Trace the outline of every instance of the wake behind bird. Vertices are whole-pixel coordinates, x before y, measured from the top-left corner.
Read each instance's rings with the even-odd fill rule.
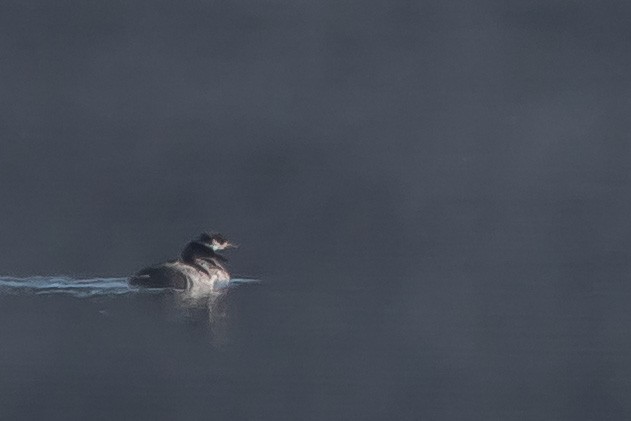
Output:
[[[126,277],[102,277],[81,279],[64,276],[49,276],[15,277],[5,276],[0,278],[0,294],[64,294],[80,298],[99,296],[108,296],[135,293],[153,293],[168,290],[164,288],[139,288],[130,286]],[[218,291],[224,290],[241,284],[260,283],[260,280],[252,279],[235,278],[215,285]]]

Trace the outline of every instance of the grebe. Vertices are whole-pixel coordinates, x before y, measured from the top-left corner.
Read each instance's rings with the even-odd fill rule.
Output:
[[[173,288],[177,289],[200,288],[207,288],[212,289],[216,281],[230,281],[230,275],[222,263],[228,260],[216,252],[226,249],[236,247],[220,234],[214,234],[202,233],[197,239],[188,243],[183,250],[179,259],[144,268],[129,278],[130,285],[151,288]]]

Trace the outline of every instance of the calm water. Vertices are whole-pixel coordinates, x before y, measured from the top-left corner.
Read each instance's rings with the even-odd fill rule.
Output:
[[[192,298],[174,292],[129,290],[122,278],[79,280],[64,278],[1,279],[0,284],[0,419],[301,419],[419,420],[626,419],[631,415],[628,394],[631,389],[629,286],[612,280],[578,284],[573,293],[560,295],[554,279],[527,280],[523,275],[510,274],[514,279],[486,280],[454,274],[452,279],[437,277],[412,282],[383,282],[380,286],[291,288],[291,282],[268,282],[230,287],[211,299]]]

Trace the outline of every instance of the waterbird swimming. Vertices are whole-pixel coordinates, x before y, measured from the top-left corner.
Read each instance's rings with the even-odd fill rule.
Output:
[[[212,290],[217,281],[230,281],[230,275],[223,264],[228,260],[217,252],[222,250],[237,247],[219,233],[210,234],[202,233],[198,238],[190,242],[184,247],[178,260],[174,260],[144,268],[129,278],[130,285],[135,286],[152,288],[197,289],[207,289]]]

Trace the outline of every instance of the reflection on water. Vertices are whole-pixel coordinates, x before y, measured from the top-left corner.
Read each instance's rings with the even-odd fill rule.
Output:
[[[225,345],[228,339],[228,309],[229,305],[228,300],[231,289],[226,286],[224,288],[213,290],[200,289],[174,290],[167,292],[173,299],[174,309],[178,310],[180,315],[189,321],[202,322],[206,321],[211,333],[211,343],[217,347]]]
[[[217,281],[213,288],[209,288],[203,285],[181,290],[141,288],[129,286],[127,278],[102,278],[76,279],[62,276],[46,277],[41,276],[25,278],[0,277],[0,295],[63,295],[80,299],[113,297],[117,296],[134,294],[139,295],[158,295],[173,304],[172,311],[177,311],[180,317],[192,321],[206,320],[213,334],[213,344],[218,345],[224,344],[226,340],[228,311],[228,299],[230,292],[239,287],[259,284],[260,280],[250,279],[234,279],[230,281]]]

